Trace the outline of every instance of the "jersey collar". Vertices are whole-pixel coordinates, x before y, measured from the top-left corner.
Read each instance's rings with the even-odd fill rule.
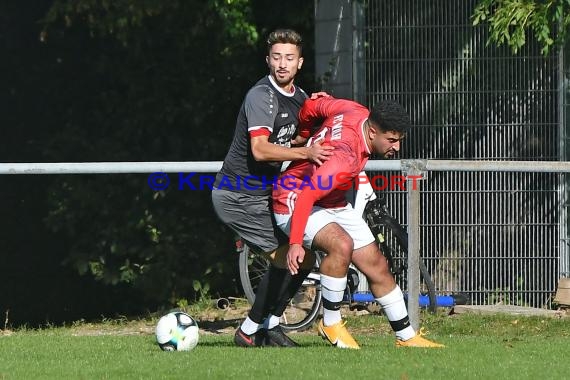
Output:
[[[268,75],[268,77],[271,83],[275,89],[283,95],[288,97],[292,97],[295,95],[296,89],[295,85],[293,85],[293,91],[291,92],[287,92],[285,91],[276,83],[271,75]]]

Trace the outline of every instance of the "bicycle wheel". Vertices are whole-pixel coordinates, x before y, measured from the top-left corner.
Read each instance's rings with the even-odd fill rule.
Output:
[[[240,281],[246,297],[249,303],[253,304],[257,287],[263,277],[269,266],[269,261],[263,256],[252,253],[247,245],[244,244],[239,256],[239,269]]]
[[[399,223],[392,217],[385,215],[382,219],[381,228],[383,229],[384,241],[382,242],[382,249],[387,257],[390,257],[389,261],[393,272],[395,276],[400,276],[400,281],[404,283],[407,279],[404,276],[407,265],[408,243],[408,237],[407,233]],[[434,283],[423,260],[420,255],[419,261],[420,279],[424,282],[429,300],[428,311],[435,312],[437,308],[437,298]],[[401,252],[395,255],[391,247],[400,247]]]
[[[309,328],[320,313],[322,302],[320,282],[320,276],[318,269],[321,259],[320,255],[317,255],[317,261],[313,270],[307,277],[299,290],[296,294],[290,301],[282,316],[280,326],[287,331],[301,331]],[[240,281],[249,304],[253,304],[258,285],[269,266],[269,261],[260,255],[253,254],[245,244],[239,256]]]

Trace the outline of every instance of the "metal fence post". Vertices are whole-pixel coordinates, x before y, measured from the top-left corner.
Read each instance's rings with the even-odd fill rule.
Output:
[[[567,53],[564,48],[560,48],[558,52],[558,102],[557,106],[558,110],[559,136],[559,157],[560,161],[568,161],[568,146],[567,142],[569,133],[570,125],[567,121],[566,116],[566,111],[569,106],[570,97],[567,96],[569,89],[568,81],[565,78],[565,71],[568,70],[565,60],[565,53]],[[559,216],[559,233],[560,237],[559,268],[559,277],[570,277],[570,257],[569,250],[570,240],[568,224],[569,205],[568,193],[569,189],[568,181],[568,177],[565,175],[560,177],[558,189],[560,209]]]
[[[407,200],[408,238],[408,268],[407,272],[408,294],[408,312],[411,325],[417,332],[420,324],[419,312],[420,274],[419,265],[420,233],[419,229],[420,221],[420,183],[419,179],[422,179],[425,172],[426,160],[402,160],[402,168],[406,176]]]

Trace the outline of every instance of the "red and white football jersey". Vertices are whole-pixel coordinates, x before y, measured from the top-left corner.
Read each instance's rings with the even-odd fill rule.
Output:
[[[365,140],[363,125],[369,115],[369,109],[353,101],[328,97],[306,100],[299,113],[300,135],[308,136],[315,125],[321,125],[320,129],[308,139],[307,147],[318,141],[325,145],[330,145],[334,147],[333,155],[320,166],[307,160],[294,161],[279,177],[273,191],[273,209],[276,214],[292,214],[290,239],[290,243],[302,244],[303,236],[308,217],[314,205],[329,208],[343,207],[347,204],[346,191],[352,187],[353,180],[364,168],[371,153]]]

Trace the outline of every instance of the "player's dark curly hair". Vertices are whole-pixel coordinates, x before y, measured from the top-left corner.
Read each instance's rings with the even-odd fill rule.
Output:
[[[269,34],[267,41],[267,47],[269,52],[274,44],[281,43],[285,44],[287,43],[296,45],[298,47],[300,57],[302,54],[302,45],[303,43],[301,35],[297,32],[293,30],[289,29],[277,29]]]
[[[381,130],[384,132],[391,131],[399,132],[405,135],[411,126],[411,121],[405,109],[397,102],[393,100],[383,100],[375,104],[370,113],[369,120]]]

